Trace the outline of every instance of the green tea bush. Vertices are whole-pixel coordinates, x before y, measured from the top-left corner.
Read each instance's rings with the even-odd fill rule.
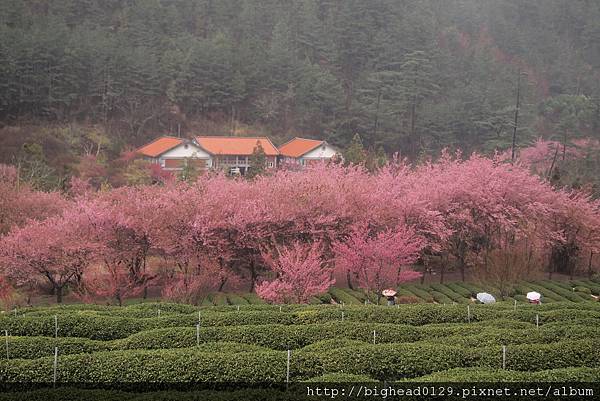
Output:
[[[573,280],[572,279],[571,284],[577,288],[586,288],[590,290],[591,294],[596,295],[600,295],[600,285],[590,280]]]
[[[223,293],[211,293],[213,294],[209,294],[208,299],[214,304],[212,305],[219,306],[228,305],[227,296]]]
[[[238,313],[236,306],[224,306],[202,311],[200,320],[202,327],[272,324],[292,325],[317,324],[341,321],[343,312],[346,321],[374,324],[397,324],[415,326],[442,323],[466,323],[468,319],[466,305],[439,305],[417,304],[392,307],[367,306],[363,305],[338,307],[334,306],[283,306],[281,313],[278,306],[264,305],[242,305]],[[59,337],[80,337],[99,340],[109,340],[127,337],[132,334],[158,328],[181,327],[193,328],[198,322],[198,312],[187,314],[173,313],[147,318],[120,317],[118,310],[112,315],[100,315],[93,311],[83,311],[58,315]],[[600,305],[594,302],[575,303],[562,303],[554,305],[537,305],[519,304],[515,312],[512,305],[470,305],[471,323],[501,319],[533,323],[538,313],[542,324],[553,322],[567,322],[571,325],[583,320],[587,324],[598,323],[600,319]],[[36,315],[25,314],[15,317],[11,315],[0,317],[0,330],[8,330],[11,336],[54,336],[54,314]],[[127,315],[131,311],[123,311]]]
[[[593,294],[591,289],[584,286],[575,286],[574,288],[575,292],[581,293],[589,295]]]
[[[449,297],[442,293],[437,291],[431,291],[430,293],[434,300],[435,301],[440,304],[450,304],[454,303],[452,299],[449,298]]]
[[[406,296],[405,295],[397,297],[397,303],[400,304],[413,304],[421,303],[425,302],[421,299],[415,296]]]
[[[362,305],[367,300],[369,300],[367,296],[364,291],[359,290],[355,290],[347,288],[344,288],[343,291],[344,291],[358,300]]]
[[[431,284],[430,286],[433,290],[443,294],[449,298],[454,302],[459,303],[463,303],[465,304],[470,303],[470,297],[466,297],[450,289],[447,285],[439,284]]]
[[[471,352],[461,347],[433,344],[418,343],[420,344],[393,344],[367,345],[360,347],[345,347],[318,353],[318,357],[326,373],[365,374],[379,380],[392,380],[407,377],[416,377],[439,370],[462,366],[473,366],[478,359]]]
[[[237,344],[205,344],[200,350],[193,348],[158,350],[130,350],[59,356],[58,381],[81,382],[179,382],[184,381],[245,382],[284,381],[286,369],[286,352],[257,350]],[[410,377],[418,377],[434,372],[461,367],[499,368],[501,363],[501,348],[497,346],[487,347],[474,347],[421,342],[366,345],[354,344],[336,349],[299,350],[292,352],[291,373],[294,380],[319,376],[328,373],[354,374],[365,375],[380,380],[392,380]],[[566,341],[554,344],[530,344],[507,346],[507,369],[519,371],[532,371],[573,367],[600,368],[600,339],[579,341]],[[47,382],[51,380],[53,357],[28,360],[0,361],[0,381]]]
[[[465,288],[460,286],[456,283],[449,283],[444,286],[440,285],[446,288],[454,293],[458,295],[467,301],[470,301],[471,296],[471,292]],[[434,288],[432,284],[432,288]]]
[[[175,350],[150,350],[118,351],[59,356],[58,382],[88,383],[151,382],[195,382],[199,381],[212,382],[284,382],[286,373],[286,356],[284,352],[269,351],[251,352],[204,352],[191,349],[179,349]],[[14,382],[52,382],[53,358],[41,358],[32,360],[0,361],[0,379],[3,383]],[[305,357],[304,367],[311,368],[312,366]],[[310,373],[321,374],[315,369],[311,369]]]
[[[405,288],[413,294],[418,297],[429,303],[433,302],[434,299],[430,293],[420,288],[415,285],[407,285]]]
[[[333,323],[297,325],[257,325],[213,327],[201,327],[199,331],[201,342],[226,341],[258,345],[278,350],[297,349],[327,339],[347,339],[371,342],[373,329],[377,334],[377,339],[381,342],[409,342],[420,339],[418,328],[410,326],[378,324],[370,324],[350,322],[337,322]],[[114,349],[153,349],[190,347],[196,344],[196,328],[165,328],[137,333],[127,338],[115,341]]]
[[[363,346],[368,344],[368,342],[359,340],[355,340],[344,338],[338,338],[332,339],[318,341],[308,345],[302,348],[302,352],[320,352],[335,349],[354,346],[354,347]]]
[[[511,346],[507,347],[507,356],[506,365],[507,369],[529,371],[536,371],[550,369],[573,367],[585,367],[600,368],[600,339],[594,338],[585,340],[573,341],[564,341],[559,343],[547,344],[526,344]]]
[[[537,331],[531,323],[492,321],[468,324],[439,324],[419,326],[388,324],[372,324],[345,321],[320,324],[294,325],[258,325],[201,327],[199,331],[200,344],[223,342],[254,345],[276,350],[282,350],[315,347],[327,348],[318,344],[322,343],[331,346],[353,341],[371,343],[375,330],[377,343],[405,343],[421,341],[436,343],[477,347],[489,345],[503,345],[529,343],[546,343],[562,341],[568,339],[599,338],[600,330],[593,326],[548,324],[542,326]],[[56,345],[62,354],[86,353],[107,350],[144,349],[164,349],[194,347],[197,340],[195,327],[174,327],[149,330],[133,334],[126,338],[110,341],[99,341],[80,338],[9,337],[9,347],[11,358],[37,358],[51,355]]]
[[[476,297],[476,294],[482,292],[490,292],[488,291],[484,291],[483,288],[476,284],[467,282],[456,282],[452,284],[454,285],[465,289],[470,292],[471,297]]]
[[[353,296],[349,294],[340,288],[330,288],[329,293],[337,303],[341,304],[354,305],[358,305],[362,303],[362,302]]]
[[[527,283],[528,288],[538,292],[542,295],[542,301],[554,302],[558,302],[567,300],[561,295],[543,286],[532,283]]]
[[[366,375],[355,374],[337,373],[329,373],[323,375],[305,380],[302,382],[309,383],[367,383],[371,382],[376,383],[379,381],[373,379]]]
[[[583,367],[554,369],[532,372],[519,371],[499,369],[483,369],[478,367],[476,368],[457,368],[435,373],[417,378],[411,379],[415,381],[432,382],[499,382],[503,381],[524,382],[595,382],[600,380],[600,369]]]
[[[552,291],[562,297],[568,300],[573,302],[577,302],[588,301],[591,297],[585,295],[583,296],[575,292],[570,289],[566,289],[559,286],[554,282],[550,282],[544,281],[541,285],[545,288]]]
[[[257,295],[258,294],[251,292],[253,293],[245,293],[241,294],[242,297],[247,300],[249,304],[254,305],[261,305],[266,304],[268,303],[261,298]]]
[[[14,359],[16,358],[29,359],[39,358],[53,355],[55,347],[58,347],[63,354],[72,354],[96,352],[110,350],[112,346],[110,342],[99,341],[82,338],[75,338],[69,337],[65,338],[43,337],[16,337],[8,336],[8,350],[9,358]]]
[[[246,299],[236,294],[227,294],[227,299],[229,304],[232,305],[248,305],[249,303]]]

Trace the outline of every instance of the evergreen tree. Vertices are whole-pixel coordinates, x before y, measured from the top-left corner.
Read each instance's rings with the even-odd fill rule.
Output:
[[[248,178],[253,178],[264,173],[266,166],[266,155],[261,143],[257,141],[252,154],[249,160],[249,169],[246,174]]]
[[[177,178],[181,181],[190,183],[196,181],[199,175],[198,169],[194,159],[190,158],[186,158],[183,162],[182,170],[178,172]]]
[[[352,141],[343,153],[345,165],[357,164],[356,165],[365,163],[367,156],[367,154],[364,148],[360,135],[357,132],[353,137]]]

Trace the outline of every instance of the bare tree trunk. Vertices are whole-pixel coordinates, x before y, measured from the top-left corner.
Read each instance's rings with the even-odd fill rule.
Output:
[[[219,286],[218,291],[218,292],[222,292],[226,284],[227,280],[227,278],[223,278],[223,280],[222,278]]]
[[[250,265],[251,281],[250,290],[248,291],[253,292],[254,292],[256,283],[257,276],[255,267],[255,263],[254,260],[251,260]]]
[[[63,291],[62,286],[54,286],[56,297],[56,302],[58,303],[62,303],[63,299]]]
[[[521,71],[519,68],[518,72],[517,93],[514,121],[511,151],[511,162],[515,162],[514,161],[516,155],[515,150],[516,152],[516,138],[518,126],[518,119],[520,103],[520,87],[521,75]]]
[[[374,123],[373,138],[376,138],[378,125],[378,121],[380,105],[381,95],[381,89],[379,89],[378,92],[376,107],[376,110]]]
[[[347,269],[346,274],[347,281],[348,287],[349,289],[354,290],[354,287],[352,283],[351,277],[351,273],[350,269]]]
[[[416,148],[417,150],[415,134],[416,128],[416,100],[414,100],[411,105],[410,118],[410,134],[411,152],[415,157],[416,155]]]

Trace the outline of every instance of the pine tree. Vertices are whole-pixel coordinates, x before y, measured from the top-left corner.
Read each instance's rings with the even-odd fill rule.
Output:
[[[249,169],[246,174],[248,178],[253,178],[264,173],[266,165],[266,155],[261,143],[257,141],[252,154],[249,160]]]
[[[350,144],[343,153],[345,165],[357,164],[356,165],[365,163],[367,156],[366,152],[363,145],[360,135],[356,133],[353,138]]]
[[[195,159],[191,158],[184,159],[182,170],[178,172],[177,178],[181,181],[190,183],[195,181],[199,177],[199,172],[196,164],[195,163]]]

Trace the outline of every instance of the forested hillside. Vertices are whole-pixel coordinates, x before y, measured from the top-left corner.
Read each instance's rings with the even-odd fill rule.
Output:
[[[13,163],[20,157],[44,157],[67,174],[85,153],[114,159],[126,146],[134,146],[160,134],[222,134],[258,132],[272,136],[277,143],[296,135],[323,138],[344,149],[358,132],[366,148],[418,158],[446,147],[487,152],[510,146],[517,120],[516,146],[526,146],[539,136],[564,143],[580,137],[600,136],[600,2],[593,0],[509,0],[497,1],[467,0],[375,1],[353,0],[0,0],[0,126],[0,162]],[[23,148],[24,143],[41,143],[41,149],[30,146]],[[518,119],[515,113],[519,96]]]

